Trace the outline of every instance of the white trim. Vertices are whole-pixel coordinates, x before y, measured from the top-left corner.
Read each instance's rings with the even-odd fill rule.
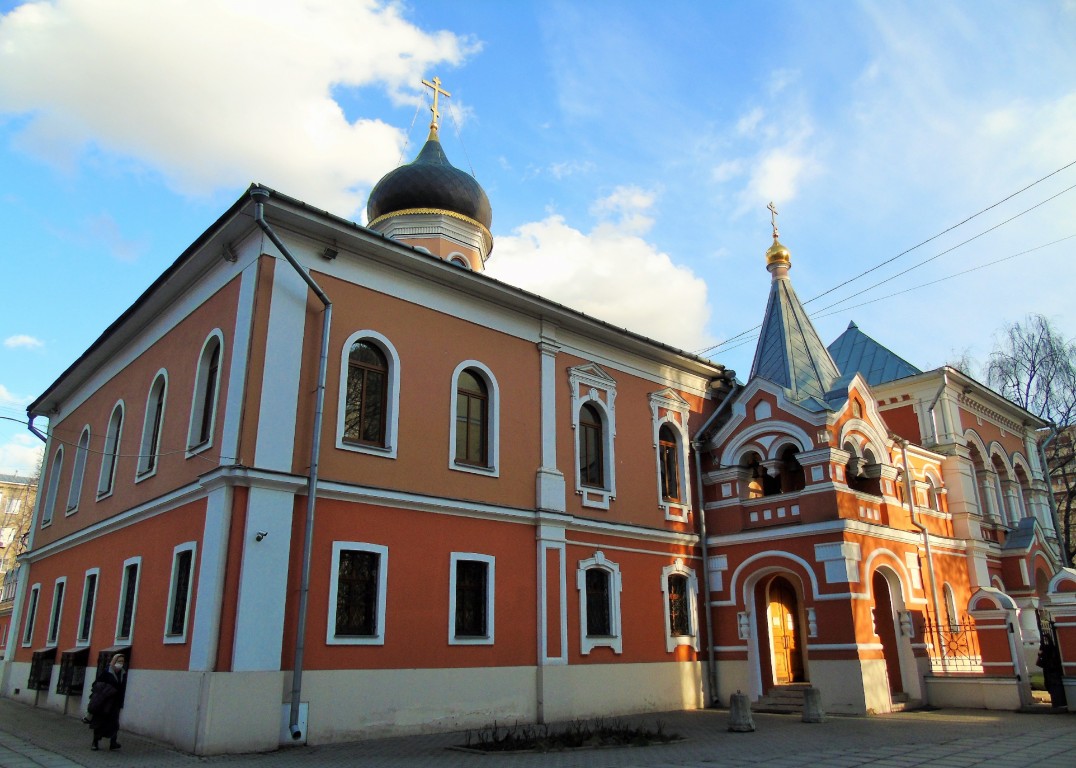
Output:
[[[197,359],[195,381],[192,395],[186,451],[188,458],[213,447],[220,391],[221,373],[224,362],[224,334],[218,327],[207,335]],[[195,443],[200,436],[202,417],[207,406],[208,376],[208,366],[212,356],[210,343],[216,339],[218,354],[218,363],[212,390],[208,436],[204,442]]]
[[[490,368],[476,360],[465,360],[457,365],[451,377],[449,439],[449,469],[494,477],[499,477],[500,397],[498,383]],[[457,415],[456,411],[458,382],[460,374],[466,369],[473,369],[477,371],[487,388],[487,417],[486,421],[487,455],[488,465],[484,467],[458,462],[455,455]]]
[[[699,646],[698,617],[698,582],[695,571],[684,565],[683,559],[678,558],[673,564],[666,566],[662,569],[661,588],[663,599],[665,630],[667,652],[673,652],[677,646],[686,645],[698,650]],[[687,581],[687,587],[689,635],[673,635],[671,626],[669,578],[674,575],[684,576]]]
[[[598,550],[592,558],[579,561],[577,572],[577,588],[579,592],[580,628],[580,654],[587,655],[596,647],[611,647],[616,654],[622,654],[623,642],[620,605],[622,586],[622,581],[619,565],[607,559],[602,551]],[[609,612],[610,634],[606,636],[587,635],[587,621],[586,572],[592,568],[606,571],[609,576]]]
[[[58,645],[61,624],[64,599],[66,596],[66,577],[58,577],[54,583],[54,589],[49,621],[48,630],[46,636],[46,647],[53,647]]]
[[[114,640],[116,645],[129,644],[133,641],[136,621],[139,582],[142,574],[142,559],[140,555],[126,559],[122,564],[118,608],[117,612],[115,634]],[[123,637],[120,633],[126,604],[125,600],[128,582],[128,568],[131,564],[135,566],[135,584],[132,595],[131,622],[128,634]]]
[[[615,416],[616,381],[597,364],[588,363],[568,369],[572,401],[572,425],[575,447],[574,470],[576,495],[580,497],[582,506],[608,510],[616,495],[614,441],[616,431]],[[599,488],[582,484],[579,461],[581,451],[579,422],[581,409],[584,404],[590,404],[597,410],[602,420],[603,486]],[[582,392],[583,387],[587,388],[586,396]]]
[[[136,484],[157,474],[160,460],[160,447],[162,443],[165,424],[168,388],[168,372],[162,367],[154,376],[147,395],[142,434],[139,446],[135,483]],[[154,420],[159,403],[160,419],[155,437],[153,433]],[[157,382],[161,382],[159,390]]]
[[[452,552],[450,556],[448,631],[448,645],[493,645],[495,638],[495,557],[476,553]],[[456,598],[457,564],[462,561],[484,562],[487,567],[486,596],[486,634],[482,636],[460,636],[456,634],[455,618],[456,610]]]
[[[115,478],[119,462],[123,429],[125,420],[125,402],[120,398],[112,409],[108,422],[101,457],[101,462],[96,496],[96,500],[99,501],[112,495],[115,487]],[[105,468],[108,461],[112,464],[106,477]],[[118,423],[116,420],[118,411]],[[115,431],[112,430],[115,423]]]
[[[194,540],[175,546],[173,552],[169,591],[164,622],[164,644],[182,644],[186,642],[190,620],[190,606],[194,585],[194,579],[196,571],[197,544]],[[172,616],[175,606],[179,558],[184,552],[191,552],[191,557],[188,566],[188,582],[184,608],[183,625],[181,633],[170,634]]]
[[[65,517],[77,513],[84,481],[85,471],[89,450],[91,435],[90,425],[86,424],[83,429],[76,447],[68,496],[65,512]]]
[[[78,623],[76,627],[76,647],[82,647],[90,645],[93,637],[93,627],[100,588],[100,568],[91,568],[86,571],[84,576],[83,589],[78,617]],[[89,620],[85,636],[83,636],[82,631],[88,603],[89,603]],[[87,586],[90,576],[94,576],[94,587],[92,598],[87,591]]]
[[[257,285],[258,261],[253,259],[242,271],[239,277],[239,289],[235,309],[236,314],[233,341],[228,355],[227,388],[221,432],[220,464],[227,465],[237,460],[240,430],[248,374],[249,352],[253,331],[253,315]]]
[[[52,524],[60,476],[63,467],[64,447],[61,443],[54,452],[49,475],[49,479],[44,504],[42,511],[40,527],[44,528]]]
[[[566,561],[566,546],[564,538],[564,529],[543,525],[538,528],[538,613],[539,665],[563,665],[568,663]],[[549,615],[548,596],[548,552],[556,552],[556,571],[559,600],[557,608],[557,624],[559,628],[559,656],[549,656],[549,640],[547,632]]]
[[[388,546],[359,542],[333,541],[332,558],[330,565],[330,585],[328,607],[326,644],[331,645],[385,645],[385,625],[388,563]],[[336,612],[340,555],[343,550],[371,552],[379,555],[378,570],[378,589],[375,634],[367,636],[337,636],[336,631]]]
[[[366,329],[352,333],[345,341],[341,351],[337,416],[336,445],[338,449],[395,459],[397,455],[401,367],[398,352],[388,338],[374,330]],[[375,342],[385,356],[388,367],[386,378],[387,390],[385,400],[387,413],[385,415],[385,443],[383,447],[348,442],[344,440],[349,352],[353,344],[363,339],[369,339]]]
[[[36,583],[31,586],[29,595],[28,608],[24,621],[23,632],[21,638],[21,647],[30,647],[32,644],[34,625],[36,622],[40,599],[40,593],[41,583]]]

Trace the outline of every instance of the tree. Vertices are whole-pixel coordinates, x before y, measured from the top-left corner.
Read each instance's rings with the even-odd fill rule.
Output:
[[[1037,416],[1052,423],[1058,431],[1046,447],[1048,470],[1062,528],[1061,535],[1069,564],[1076,555],[1076,342],[1064,338],[1045,316],[1036,313],[1008,326],[996,343],[987,365],[987,383],[1001,394]]]

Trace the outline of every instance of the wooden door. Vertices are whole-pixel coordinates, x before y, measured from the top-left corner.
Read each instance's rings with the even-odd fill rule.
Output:
[[[791,584],[785,578],[777,577],[770,583],[768,614],[769,619],[775,684],[780,685],[804,681],[802,658],[798,638],[798,610],[796,594]]]

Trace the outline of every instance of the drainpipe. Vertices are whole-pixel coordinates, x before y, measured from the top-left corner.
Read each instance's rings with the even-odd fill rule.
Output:
[[[932,551],[927,527],[919,521],[916,515],[913,490],[907,455],[907,449],[908,441],[896,435],[891,434],[891,438],[897,441],[901,445],[906,496],[912,524],[921,532],[923,539],[927,560],[927,567],[931,585],[931,599],[935,617],[935,638],[938,643],[936,647],[944,671],[947,666],[941,636],[940,623],[941,619]]]
[[[254,220],[274,244],[289,263],[324,305],[320,359],[315,401],[315,411],[312,431],[304,546],[302,553],[301,580],[296,633],[289,721],[289,730],[293,740],[300,740],[304,734],[298,724],[299,716],[305,643],[305,631],[308,609],[309,577],[312,555],[316,497],[328,355],[332,308],[332,303],[324,292],[296,260],[265,219],[264,212],[264,202],[269,199],[270,193],[267,189],[256,187],[250,190],[250,196],[254,202]]]
[[[708,566],[708,550],[701,462],[701,452],[703,448],[703,438],[706,432],[733,399],[741,387],[734,381],[733,387],[727,396],[701,427],[691,445],[694,451],[694,458],[698,505],[698,523],[703,563],[703,589],[705,608],[704,614],[707,639],[707,662],[708,677],[711,699],[710,706],[718,706],[717,686],[718,682],[714,648],[713,624]]]
[[[36,414],[29,413],[28,416],[29,417],[27,425],[28,430],[41,440],[47,443],[49,438],[37,428],[34,425],[34,421],[36,417]]]
[[[1052,484],[1052,480],[1047,462],[1045,449],[1059,434],[1057,427],[1051,423],[1051,434],[1046,440],[1039,444],[1039,455],[1047,486],[1048,501],[1053,523],[1057,537],[1061,566],[1065,568],[1069,565],[1066,548]]]

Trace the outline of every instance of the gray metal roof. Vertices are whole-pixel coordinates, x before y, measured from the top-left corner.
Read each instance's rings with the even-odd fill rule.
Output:
[[[849,375],[856,373],[861,374],[870,386],[874,386],[921,373],[919,369],[898,356],[861,331],[854,322],[850,322],[848,328],[828,347],[828,351],[842,374]]]
[[[789,398],[813,410],[827,410],[827,395],[840,377],[840,372],[810,321],[788,278],[779,278],[772,281],[770,294],[751,372],[751,378],[758,376],[787,389]]]

